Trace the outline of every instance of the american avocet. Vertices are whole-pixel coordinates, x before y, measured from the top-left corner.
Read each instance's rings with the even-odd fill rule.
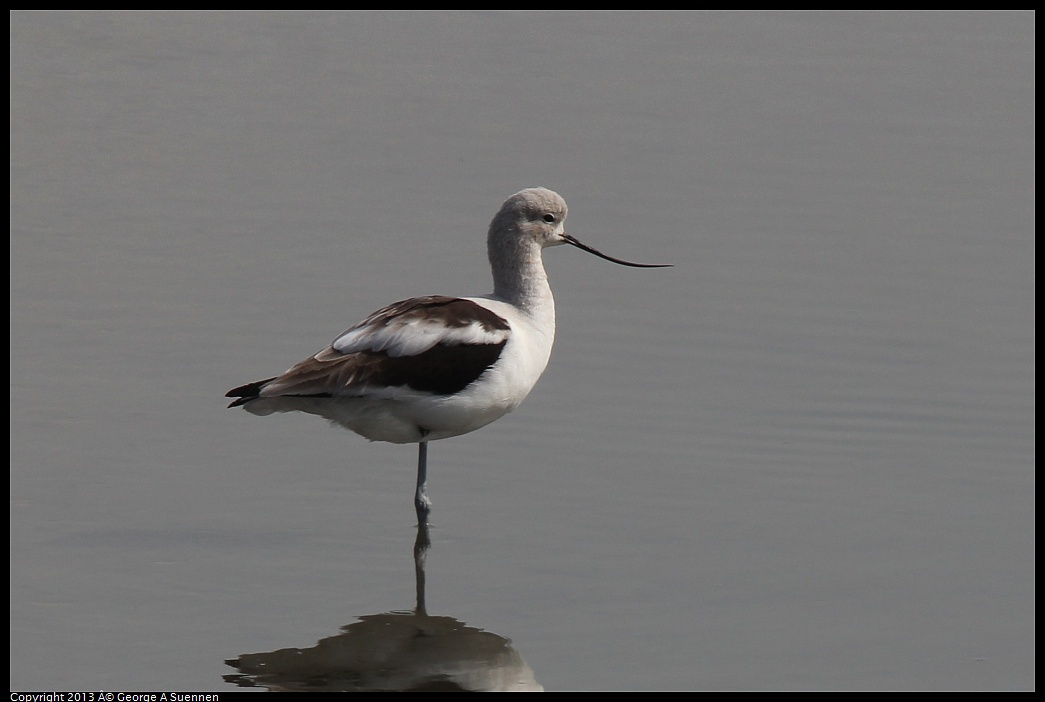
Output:
[[[555,332],[554,302],[542,260],[544,247],[568,244],[620,265],[649,268],[669,265],[632,263],[605,255],[565,233],[566,203],[559,194],[543,188],[521,190],[504,202],[488,229],[488,252],[494,280],[493,294],[465,298],[430,296],[398,301],[376,312],[338,336],[329,346],[278,376],[236,387],[225,396],[238,398],[228,407],[242,406],[257,416],[296,410],[320,416],[373,441],[419,444],[415,506],[419,524],[426,524],[430,506],[426,491],[427,443],[471,432],[513,411],[529,393],[548,363]]]

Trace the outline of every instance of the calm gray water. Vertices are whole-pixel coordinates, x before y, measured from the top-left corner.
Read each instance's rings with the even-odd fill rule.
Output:
[[[11,689],[200,690],[277,689],[302,685],[406,687],[431,670],[464,687],[542,686],[546,689],[1034,689],[1035,245],[1035,16],[1030,13],[435,13],[12,13],[11,18],[11,677]],[[284,370],[378,307],[409,295],[486,293],[485,227],[505,196],[534,184],[559,190],[571,206],[568,231],[614,256],[676,265],[656,272],[618,268],[570,248],[545,252],[560,314],[556,347],[546,375],[520,410],[475,434],[431,445],[429,487],[435,510],[425,569],[425,611],[417,612],[412,495],[415,447],[372,443],[307,416],[258,417],[225,408],[225,390]],[[277,664],[282,648],[317,666],[264,678],[248,662]]]

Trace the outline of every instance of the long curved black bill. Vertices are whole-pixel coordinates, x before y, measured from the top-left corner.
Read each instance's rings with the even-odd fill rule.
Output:
[[[609,256],[581,242],[575,238],[567,234],[563,234],[563,239],[566,243],[604,259],[620,265],[641,268],[649,268],[672,267],[672,264],[649,264],[629,262]]]

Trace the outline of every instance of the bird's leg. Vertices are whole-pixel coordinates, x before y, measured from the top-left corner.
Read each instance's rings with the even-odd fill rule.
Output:
[[[417,514],[419,526],[426,526],[428,522],[428,516],[430,511],[431,503],[426,493],[427,467],[427,441],[420,441],[419,446],[417,477],[417,482],[415,496],[415,509]]]

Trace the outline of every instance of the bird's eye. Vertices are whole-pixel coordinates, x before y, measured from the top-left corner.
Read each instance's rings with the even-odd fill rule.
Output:
[[[543,220],[548,223],[552,223],[555,221],[555,217],[552,213],[548,213],[543,215]]]

